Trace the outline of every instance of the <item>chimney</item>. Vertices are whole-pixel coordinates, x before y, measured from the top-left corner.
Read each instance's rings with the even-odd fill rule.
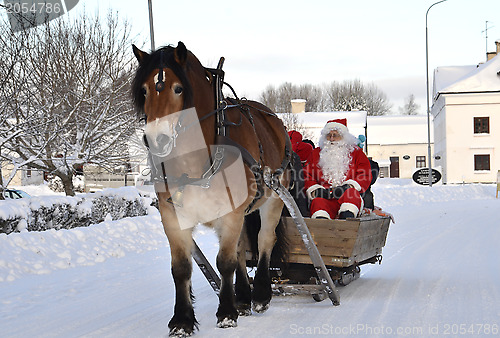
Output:
[[[292,113],[301,113],[305,112],[305,110],[306,100],[302,99],[292,99],[291,102],[292,109],[291,110]]]
[[[495,43],[496,47],[496,51],[494,52],[487,52],[487,61],[488,61],[495,57],[495,56],[500,54],[500,40],[496,40]]]
[[[496,52],[487,52],[487,60],[485,61],[489,61],[494,58],[497,54]]]

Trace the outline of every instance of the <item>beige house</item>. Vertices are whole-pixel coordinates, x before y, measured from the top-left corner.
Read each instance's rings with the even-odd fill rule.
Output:
[[[43,172],[32,168],[28,166],[23,166],[16,171],[13,178],[8,182],[8,186],[38,185],[43,183]],[[5,185],[11,174],[14,167],[13,164],[7,161],[1,161],[1,173],[3,176],[3,181]]]
[[[444,183],[487,183],[496,182],[498,169],[500,170],[500,109],[500,40],[496,42],[497,53],[489,53],[487,62],[476,66],[442,67],[436,69],[434,75],[434,99],[431,111],[434,118],[435,146],[435,152],[440,158]]]
[[[428,137],[427,116],[423,115],[416,115],[410,116],[406,115],[404,116],[368,116],[367,121],[367,156],[380,164],[380,177],[407,178],[411,178],[416,169],[428,167]],[[431,120],[431,154],[433,154],[433,129]],[[432,166],[440,171],[439,165],[439,161],[433,160]]]

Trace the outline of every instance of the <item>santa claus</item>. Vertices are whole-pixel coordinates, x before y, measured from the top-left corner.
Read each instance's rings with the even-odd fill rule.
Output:
[[[306,193],[311,202],[310,208],[311,218],[343,219],[357,217],[364,206],[361,194],[368,189],[372,179],[370,162],[362,150],[357,145],[358,139],[348,132],[346,119],[329,120],[321,132],[318,148],[314,149],[305,168],[305,185]]]

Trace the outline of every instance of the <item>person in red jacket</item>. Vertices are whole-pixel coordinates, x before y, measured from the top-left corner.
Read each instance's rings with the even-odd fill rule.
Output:
[[[306,165],[305,164],[313,150],[313,146],[311,144],[303,142],[303,137],[301,133],[297,131],[293,130],[292,130],[288,132],[288,134],[290,138],[292,147],[292,150],[299,155],[302,165]]]
[[[310,210],[311,218],[343,219],[357,217],[363,208],[363,200],[360,195],[369,188],[372,179],[370,162],[362,150],[357,145],[358,141],[356,137],[349,133],[346,119],[337,119],[328,121],[322,131],[319,141],[319,147],[314,149],[305,168],[305,184],[306,194],[311,201]]]

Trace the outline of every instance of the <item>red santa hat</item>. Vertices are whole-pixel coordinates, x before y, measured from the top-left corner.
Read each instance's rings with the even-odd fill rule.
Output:
[[[342,118],[344,119],[339,119],[329,120],[326,124],[324,128],[325,131],[328,130],[336,129],[339,130],[342,135],[346,135],[344,134],[348,133],[347,122],[346,118]]]

